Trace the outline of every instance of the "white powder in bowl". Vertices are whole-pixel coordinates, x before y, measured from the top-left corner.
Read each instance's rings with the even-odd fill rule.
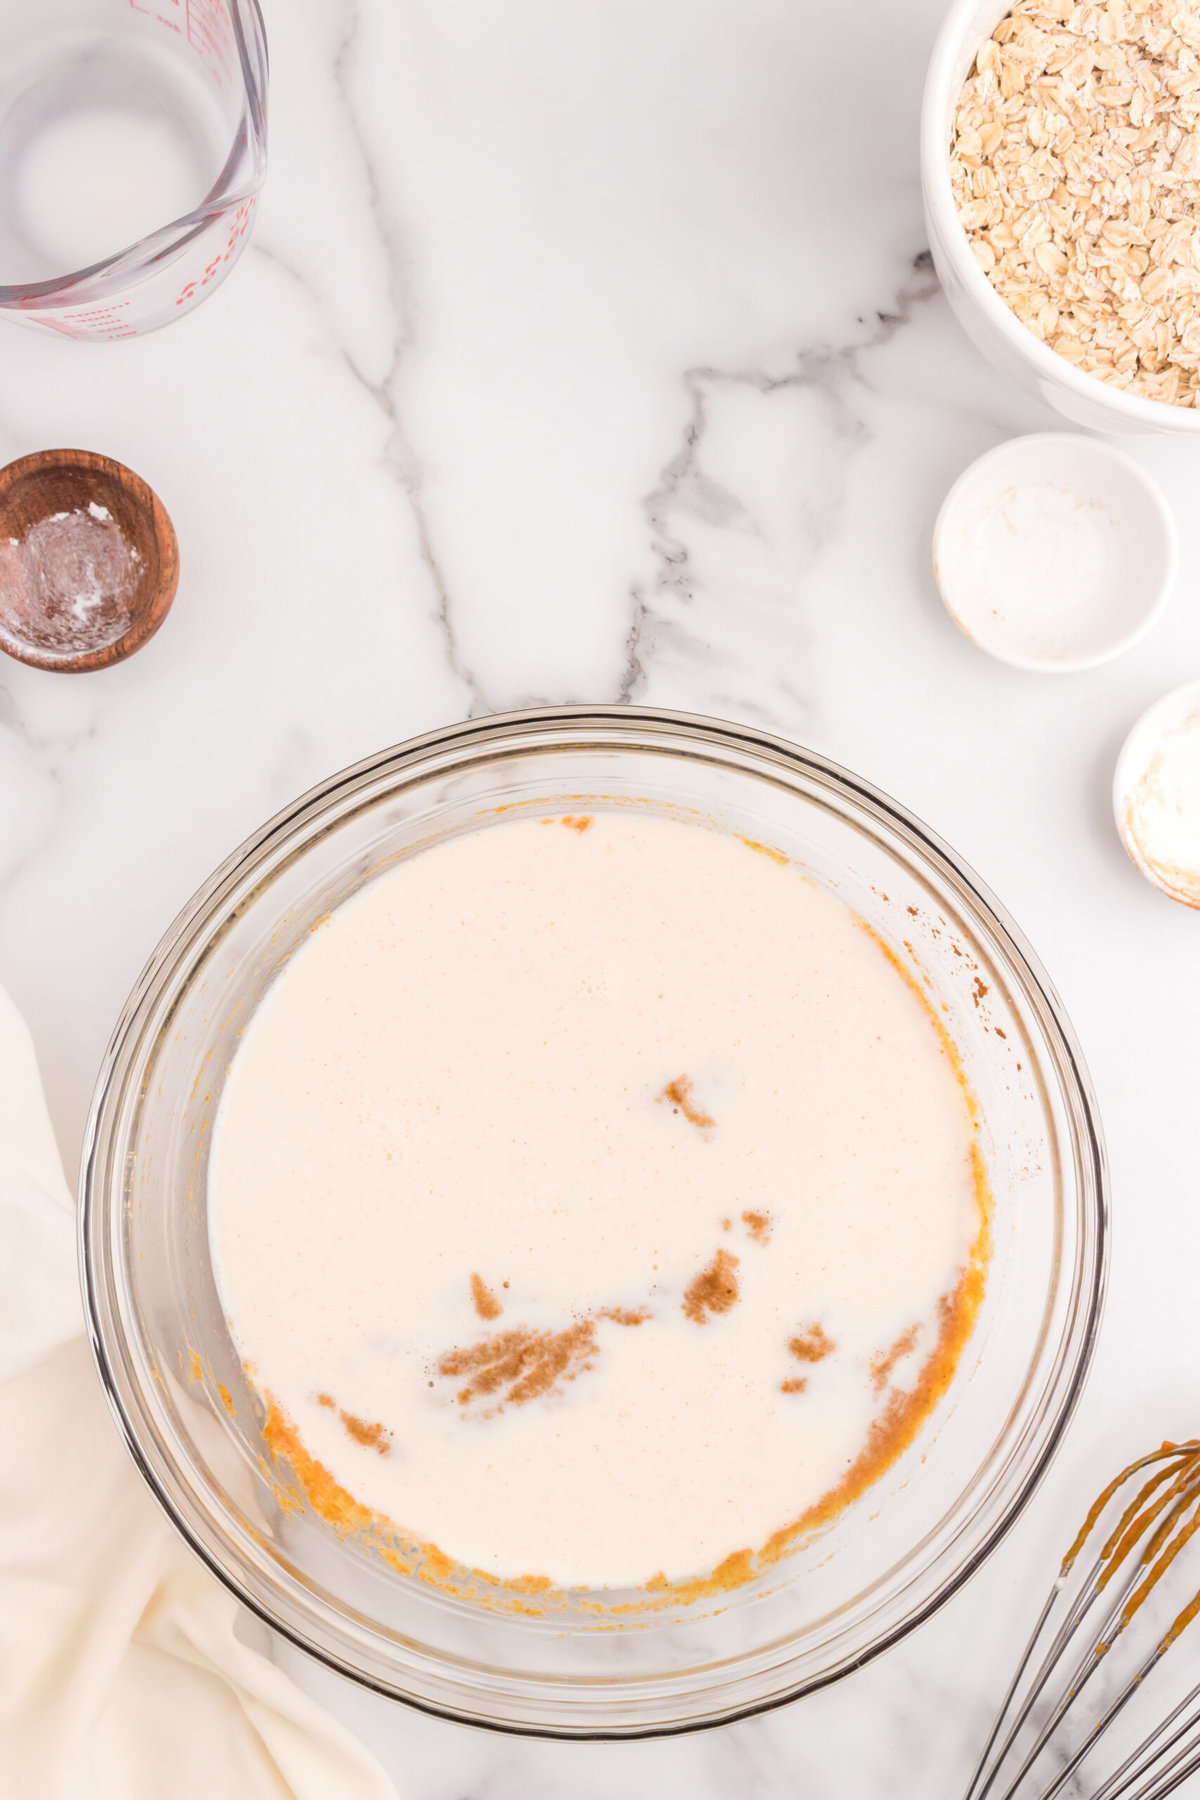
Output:
[[[102,650],[121,639],[134,624],[138,586],[143,573],[140,556],[108,509],[93,501],[87,506],[48,515],[29,526],[22,537],[0,542],[0,636],[51,657],[65,659]]]
[[[992,655],[1024,669],[1068,671],[1092,667],[1126,648],[1151,624],[1167,591],[1175,561],[1174,526],[1160,494],[1141,468],[1122,453],[1098,441],[1059,432],[1008,440],[975,461],[954,484],[941,510],[934,534],[934,571],[949,613],[974,642]]]
[[[1003,488],[975,513],[970,532],[971,575],[956,590],[961,624],[985,647],[999,637],[1021,645],[1027,655],[1048,658],[1071,657],[1094,636],[1120,629],[1124,606],[1125,546],[1111,510],[1101,502],[1061,485],[1044,482]]]
[[[1160,735],[1157,747],[1125,798],[1122,823],[1124,840],[1140,867],[1166,894],[1187,905],[1200,909],[1200,705]]]

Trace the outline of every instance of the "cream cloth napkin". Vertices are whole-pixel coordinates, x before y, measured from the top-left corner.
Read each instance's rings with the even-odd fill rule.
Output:
[[[83,1336],[75,1263],[74,1210],[49,1123],[30,1036],[9,997],[0,988],[0,1800],[396,1800],[384,1772],[343,1728],[319,1710],[243,1636],[269,1637],[186,1548],[141,1483],[110,1416]]]

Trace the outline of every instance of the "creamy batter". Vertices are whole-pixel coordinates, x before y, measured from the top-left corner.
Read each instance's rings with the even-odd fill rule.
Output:
[[[698,1578],[864,1486],[900,1449],[947,1380],[978,1301],[983,1221],[971,1109],[949,1045],[915,988],[847,907],[775,857],[719,831],[648,814],[606,812],[498,823],[425,850],[386,872],[323,923],[275,981],[233,1061],[220,1105],[208,1184],[216,1277],[238,1346],[283,1432],[359,1503],[468,1568],[592,1589]]]

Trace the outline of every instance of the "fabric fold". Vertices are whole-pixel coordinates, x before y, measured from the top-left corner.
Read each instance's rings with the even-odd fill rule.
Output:
[[[393,1787],[379,1766],[347,1731],[315,1705],[248,1638],[270,1638],[176,1536],[135,1470],[104,1400],[84,1336],[75,1264],[74,1209],[55,1146],[29,1034],[8,996],[0,989],[0,1441],[6,1448],[0,1464],[0,1800],[213,1800],[396,1800]]]

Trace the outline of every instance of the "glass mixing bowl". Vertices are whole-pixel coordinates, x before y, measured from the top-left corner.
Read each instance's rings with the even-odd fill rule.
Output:
[[[686,1730],[766,1709],[832,1681],[896,1641],[956,1590],[996,1545],[1044,1473],[1078,1397],[1094,1343],[1104,1284],[1107,1232],[1104,1156],[1093,1096],[1069,1022],[1038,963],[996,901],[942,843],[894,802],[825,760],[756,731],[687,716],[625,708],[571,708],[467,722],[382,753],[335,777],[277,816],[219,869],[167,932],[133,992],[105,1057],[88,1127],[82,1180],[81,1251],[91,1332],[102,1379],[139,1469],[186,1541],[247,1606],[306,1651],[378,1691],[448,1717],[501,1729],[570,1737],[627,1737]],[[293,1502],[263,1449],[261,1404],[243,1376],[213,1284],[206,1221],[206,1174],[213,1114],[240,1033],[278,970],[324,914],[401,857],[516,810],[573,812],[585,805],[680,809],[781,851],[852,906],[911,967],[947,1020],[980,1107],[994,1206],[994,1247],[985,1303],[952,1385],[909,1450],[855,1503],[773,1569],[720,1600],[601,1618],[573,1600],[542,1615],[486,1610],[396,1569]]]

